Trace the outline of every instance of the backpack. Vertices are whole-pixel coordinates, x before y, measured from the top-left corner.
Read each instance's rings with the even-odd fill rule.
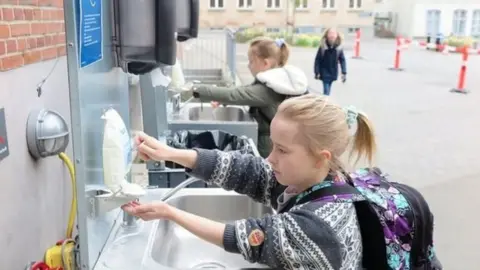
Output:
[[[388,181],[386,175],[376,168],[358,170],[348,175],[345,183],[332,182],[331,186],[313,191],[302,199],[300,203],[311,201],[338,202],[350,202],[354,203],[361,232],[363,248],[363,267],[368,270],[441,270],[442,267],[435,254],[433,242],[433,216],[426,201],[417,190],[407,185]]]

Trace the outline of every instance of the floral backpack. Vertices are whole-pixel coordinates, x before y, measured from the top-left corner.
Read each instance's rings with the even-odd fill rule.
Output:
[[[354,203],[361,231],[363,248],[363,267],[368,270],[441,270],[442,267],[435,254],[433,242],[433,216],[426,201],[416,189],[403,184],[388,181],[386,176],[377,168],[361,169],[347,176],[347,181],[331,182],[330,186],[313,191],[304,200],[335,202],[350,202]]]

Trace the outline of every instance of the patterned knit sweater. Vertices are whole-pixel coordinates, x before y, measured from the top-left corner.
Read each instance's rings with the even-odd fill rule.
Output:
[[[232,224],[227,224],[223,240],[225,250],[229,252],[241,253],[248,262],[264,264],[275,269],[334,270],[354,270],[361,269],[362,249],[361,237],[357,218],[353,204],[344,203],[308,202],[301,205],[297,205],[287,212],[280,214],[267,215],[259,219],[251,218],[236,221]],[[194,169],[187,171],[190,175],[203,179],[207,182],[218,185],[227,190],[233,190],[241,194],[245,194],[256,201],[276,209],[279,207],[278,202],[282,200],[285,188],[280,185],[276,180],[271,167],[263,158],[247,155],[243,155],[237,152],[225,152],[214,150],[195,149],[198,154],[198,160]],[[261,242],[254,245],[248,240],[251,233],[260,231],[263,237]],[[285,199],[292,197],[285,194]]]

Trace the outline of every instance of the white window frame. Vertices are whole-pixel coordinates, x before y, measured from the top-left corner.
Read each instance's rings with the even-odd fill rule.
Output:
[[[322,0],[321,3],[321,9],[324,10],[332,10],[336,9],[336,2],[340,0]],[[326,6],[324,6],[324,3],[326,3]]]
[[[465,9],[457,9],[453,11],[452,31],[451,32],[456,36],[465,36],[466,34],[468,11]]]
[[[266,6],[266,9],[271,10],[278,10],[282,8],[282,0],[267,0],[265,2]],[[269,2],[273,3],[272,4],[271,8],[270,6],[269,8]],[[278,1],[279,5],[277,6],[274,4]]]
[[[363,8],[363,0],[349,0],[348,5],[348,9],[353,10],[358,10]],[[353,1],[353,7],[350,6],[351,1]]]
[[[309,7],[309,0],[299,0],[299,4],[301,4],[295,7],[297,11],[298,10],[307,10]]]
[[[471,36],[476,37],[480,37],[480,9],[477,9],[472,11],[472,16],[471,23],[472,21],[471,28]]]
[[[225,9],[225,5],[227,0],[223,0],[222,2],[223,6],[221,7],[219,7],[219,4],[220,0],[213,0],[216,5],[212,6],[211,3],[212,0],[208,0],[209,1],[208,3],[209,9],[214,10],[221,10]]]
[[[253,8],[253,0],[241,0],[237,0],[237,8],[243,10],[252,10]],[[241,2],[242,1],[243,1],[244,5],[242,7]]]

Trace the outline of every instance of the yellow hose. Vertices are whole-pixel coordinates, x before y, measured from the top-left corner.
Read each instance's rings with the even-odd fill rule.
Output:
[[[77,205],[76,194],[76,182],[74,166],[72,162],[66,154],[62,152],[62,153],[58,154],[59,158],[64,162],[67,167],[68,168],[72,184],[72,199],[68,222],[67,233],[66,239],[72,239],[72,237],[76,216]]]

